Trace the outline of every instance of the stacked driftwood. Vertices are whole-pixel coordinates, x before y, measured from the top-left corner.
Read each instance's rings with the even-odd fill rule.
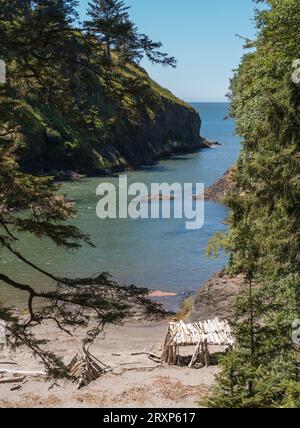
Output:
[[[69,373],[71,378],[77,382],[77,389],[87,385],[93,381],[97,379],[102,375],[111,370],[109,366],[108,366],[103,363],[90,353],[88,348],[84,346],[82,354],[76,354],[68,366]]]
[[[182,361],[182,357],[180,355],[180,346],[196,346],[194,352],[189,364],[189,367],[193,367],[198,364],[204,366],[209,364],[209,358],[208,345],[233,346],[234,341],[228,321],[221,321],[218,319],[214,319],[201,322],[186,324],[182,321],[169,323],[169,327],[167,333],[163,349],[162,362],[172,365],[180,365]]]

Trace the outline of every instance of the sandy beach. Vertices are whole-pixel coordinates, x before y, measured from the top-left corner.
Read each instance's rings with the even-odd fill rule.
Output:
[[[177,367],[162,366],[150,360],[146,354],[148,350],[160,356],[168,321],[150,322],[131,321],[122,326],[112,326],[108,327],[103,337],[98,339],[89,350],[99,359],[111,367],[112,371],[104,375],[86,387],[76,390],[76,384],[66,380],[53,381],[42,378],[27,378],[23,383],[0,385],[0,407],[95,407],[99,408],[112,407],[134,407],[138,408],[151,407],[175,408],[180,407],[197,407],[199,402],[209,391],[219,370],[216,366],[205,368],[199,370]],[[77,331],[75,336],[71,337],[56,329],[51,323],[37,329],[37,336],[50,338],[47,348],[59,354],[67,364],[81,348],[81,341],[84,336],[84,331]],[[0,357],[0,369],[31,370],[44,370],[38,360],[32,357],[27,349],[18,349],[16,353],[2,350]],[[17,365],[7,365],[1,363],[8,360],[17,362]]]
[[[138,315],[122,325],[111,325],[106,328],[104,334],[89,348],[92,354],[111,368],[109,372],[79,391],[71,381],[63,380],[58,381],[27,377],[23,383],[0,384],[0,407],[61,407],[132,408],[156,407],[169,408],[197,408],[201,399],[208,394],[221,368],[217,366],[199,369],[161,365],[149,359],[147,353],[151,352],[160,357],[168,325],[169,320],[153,321],[145,321]],[[191,321],[214,318],[231,319],[231,301],[243,287],[243,277],[239,276],[232,278],[221,272],[212,277],[197,293],[193,298],[193,302],[186,320]],[[38,339],[48,338],[47,348],[63,358],[64,362],[68,364],[76,354],[82,350],[82,342],[85,336],[85,329],[77,329],[72,337],[57,328],[53,323],[47,322],[34,330]],[[26,348],[18,348],[15,353],[4,348],[0,352],[0,369],[27,370],[43,370],[43,366],[32,355]],[[190,348],[181,348],[181,355],[191,355],[194,350]],[[220,351],[219,347],[209,347],[211,353]],[[164,292],[158,291],[151,296],[165,296]],[[2,364],[5,361],[15,361],[17,365]]]

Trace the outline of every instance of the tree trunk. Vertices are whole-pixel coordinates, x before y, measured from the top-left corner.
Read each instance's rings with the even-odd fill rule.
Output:
[[[108,37],[106,40],[106,57],[109,62],[111,62],[111,53],[110,40]]]

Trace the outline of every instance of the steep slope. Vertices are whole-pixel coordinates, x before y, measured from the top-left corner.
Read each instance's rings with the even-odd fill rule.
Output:
[[[234,179],[235,166],[233,166],[227,170],[222,177],[218,180],[212,185],[205,189],[205,198],[212,201],[217,202],[224,202],[226,195],[230,192],[237,190],[236,185]]]
[[[62,171],[70,170],[89,175],[109,173],[151,164],[161,158],[177,152],[186,152],[200,148],[204,143],[200,135],[201,120],[198,113],[189,105],[178,99],[171,93],[154,82],[143,69],[136,65],[129,64],[121,68],[115,67],[111,76],[105,81],[86,70],[82,71],[80,76],[74,76],[69,98],[61,108],[46,107],[31,95],[24,102],[24,113],[23,134],[26,142],[19,153],[21,166],[24,170],[38,174],[51,173],[57,175]]]

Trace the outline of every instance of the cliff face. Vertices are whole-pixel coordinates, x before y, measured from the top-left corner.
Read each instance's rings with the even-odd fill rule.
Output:
[[[152,120],[146,113],[141,117],[140,122],[137,126],[126,129],[118,129],[116,133],[114,145],[124,160],[127,166],[133,167],[137,167],[141,165],[148,165],[153,163],[159,159],[175,153],[195,150],[203,146],[203,141],[200,135],[201,120],[198,113],[194,110],[180,103],[172,102],[162,99],[163,105],[158,107]]]
[[[26,115],[26,121],[23,126],[25,144],[20,154],[20,164],[24,170],[39,174],[51,173],[58,176],[61,171],[75,171],[82,174],[93,175],[110,173],[152,164],[159,159],[175,153],[193,151],[205,145],[200,135],[201,120],[198,113],[189,105],[178,99],[171,93],[154,82],[142,68],[132,64],[125,69],[118,70],[115,76],[126,93],[127,85],[138,85],[125,97],[111,97],[110,88],[99,81],[89,81],[84,88],[74,85],[72,97],[67,105],[76,104],[76,111],[64,107],[60,109],[41,106],[38,101],[28,100]]]

